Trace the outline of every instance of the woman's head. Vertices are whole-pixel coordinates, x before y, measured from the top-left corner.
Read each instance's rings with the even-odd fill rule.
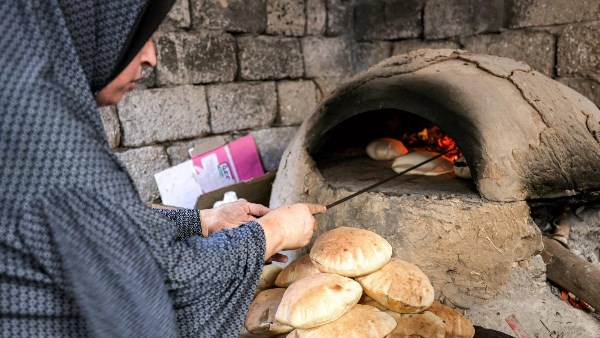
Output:
[[[135,88],[135,83],[141,79],[142,73],[142,69],[145,67],[155,67],[157,62],[156,58],[156,54],[153,42],[149,39],[128,65],[110,82],[96,94],[95,99],[98,106],[116,105],[121,100],[125,93]]]

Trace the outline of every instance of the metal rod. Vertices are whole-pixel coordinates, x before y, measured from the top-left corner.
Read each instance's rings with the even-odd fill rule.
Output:
[[[345,197],[330,204],[326,206],[327,210],[335,206],[355,197],[374,188],[386,183],[396,178],[405,174],[410,171],[415,169],[440,157],[454,150],[456,148],[451,148],[453,149],[448,150],[433,157],[415,165],[405,170],[371,185],[365,188],[364,188],[357,192]]]

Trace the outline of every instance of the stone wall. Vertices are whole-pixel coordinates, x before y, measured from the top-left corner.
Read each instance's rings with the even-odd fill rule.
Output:
[[[143,87],[128,94],[118,106],[102,109],[102,117],[110,144],[129,168],[145,202],[155,200],[159,196],[152,174],[187,159],[187,148],[215,142],[225,142],[249,133],[255,137],[266,170],[277,168],[280,156],[297,129],[323,96],[354,74],[367,68],[390,56],[421,48],[459,48],[478,53],[494,54],[524,61],[540,72],[556,79],[580,92],[600,105],[600,1],[582,0],[343,0],[177,0],[175,6],[154,38],[159,66],[144,73]]]

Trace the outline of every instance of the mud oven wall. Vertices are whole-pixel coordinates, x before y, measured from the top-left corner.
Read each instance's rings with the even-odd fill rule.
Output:
[[[297,202],[329,203],[353,193],[368,184],[338,184],[321,172],[314,156],[324,144],[328,131],[355,115],[385,109],[395,109],[418,115],[436,124],[455,140],[465,156],[474,177],[473,190],[429,189],[405,191],[398,181],[334,207],[319,219],[320,232],[343,225],[373,230],[388,240],[394,247],[394,256],[418,264],[433,282],[437,298],[463,308],[489,307],[492,300],[507,304],[529,296],[538,298],[543,284],[545,267],[539,255],[542,248],[541,235],[531,218],[527,199],[567,196],[593,197],[600,188],[599,110],[581,95],[514,60],[450,50],[422,50],[386,60],[334,91],[302,126],[283,157],[272,193],[271,207]]]

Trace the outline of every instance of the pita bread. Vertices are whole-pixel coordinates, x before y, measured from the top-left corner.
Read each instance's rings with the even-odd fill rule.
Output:
[[[290,332],[294,328],[281,324],[275,320],[275,314],[285,291],[284,287],[261,291],[251,303],[244,325],[249,332],[254,333],[266,333],[277,334]]]
[[[385,312],[391,316],[396,320],[397,324],[396,328],[385,338],[403,338],[407,337],[416,338],[444,338],[446,332],[443,320],[427,310],[421,314],[401,314],[390,311]]]
[[[277,321],[295,328],[299,328],[306,329],[325,324],[335,320],[341,316],[357,303],[362,293],[362,289],[357,282],[349,278],[333,274],[325,273],[320,273],[299,279],[288,287],[283,296],[275,317]]]
[[[305,255],[296,260],[291,263],[286,267],[281,272],[277,277],[275,281],[275,285],[279,287],[287,287],[297,280],[302,278],[306,276],[312,275],[320,272],[310,259],[309,255]]]
[[[336,320],[324,325],[310,329],[297,329],[296,334],[298,338],[336,338],[340,337],[349,338],[381,338],[393,331],[396,326],[396,322],[392,316],[371,306],[365,305],[355,305],[352,309]]]
[[[377,271],[368,275],[356,278],[363,288],[366,294],[385,307],[393,311],[400,313],[418,313],[430,307],[434,299],[434,290],[428,278],[416,265],[394,258],[383,267]]]
[[[410,171],[406,174],[433,176],[445,174],[454,172],[454,166],[450,161],[443,157],[440,157]],[[438,155],[438,153],[423,151],[414,151],[395,159],[392,165],[393,170],[398,173]]]
[[[388,309],[374,300],[374,299],[363,293],[363,294],[358,303],[358,304],[365,305],[373,306],[381,311],[387,311]]]
[[[368,274],[380,269],[390,260],[392,253],[392,247],[388,242],[376,233],[364,229],[347,227],[340,227],[324,233],[317,238],[310,252],[310,258],[321,272],[335,273],[343,276],[352,277],[360,276]]]
[[[278,276],[283,269],[283,268],[275,264],[268,264],[263,267],[261,275],[258,284],[258,288],[262,290],[273,288],[275,285],[275,281]]]
[[[366,150],[367,155],[371,158],[375,160],[391,160],[408,153],[407,149],[401,141],[391,138],[380,138],[372,141],[367,145]]]
[[[433,302],[431,306],[426,310],[431,312],[442,319],[445,323],[446,331],[446,338],[472,338],[475,334],[475,329],[470,321],[456,310],[447,306],[437,302]]]

